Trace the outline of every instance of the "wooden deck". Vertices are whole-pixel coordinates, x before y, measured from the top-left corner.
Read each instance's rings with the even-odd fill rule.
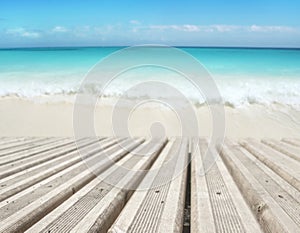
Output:
[[[238,232],[300,232],[300,139],[265,140],[245,139],[237,141],[226,140],[222,147],[218,145],[210,150],[210,157],[206,153],[208,145],[206,139],[182,139],[175,138],[159,141],[149,141],[142,139],[131,140],[124,138],[85,138],[75,143],[73,138],[0,138],[0,232],[81,232],[112,232],[116,233],[129,232]],[[142,172],[148,169],[152,172]],[[80,155],[76,147],[80,148]]]

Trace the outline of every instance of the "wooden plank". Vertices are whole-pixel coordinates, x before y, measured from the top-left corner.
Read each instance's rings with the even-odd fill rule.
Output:
[[[248,204],[251,208],[252,212],[255,216],[261,227],[265,232],[295,232],[299,231],[299,227],[270,195],[255,177],[253,176],[251,171],[240,161],[238,157],[242,155],[236,155],[236,151],[232,150],[227,144],[222,147],[221,155],[223,160],[235,181]]]
[[[158,159],[153,166],[153,172],[147,174],[145,178],[141,183],[137,191],[133,195],[128,202],[116,221],[110,229],[109,232],[182,232],[182,227],[186,176],[186,169],[188,154],[188,144],[186,139],[181,145],[179,138],[173,145],[168,144],[166,148],[162,152]]]
[[[31,137],[18,137],[14,138],[8,137],[9,138],[5,137],[2,137],[0,140],[0,146],[6,145],[12,143],[24,142],[24,141],[32,139]]]
[[[75,143],[66,146],[62,148],[57,148],[50,151],[43,152],[30,157],[19,160],[12,163],[0,166],[0,178],[2,179],[6,177],[17,173],[24,170],[35,166],[40,165],[51,160],[58,158],[67,154],[71,152],[77,153],[77,149],[94,143],[98,141],[98,139],[80,141],[77,146]]]
[[[4,200],[9,197],[37,183],[42,180],[47,178],[75,164],[82,161],[80,155],[75,151],[57,159],[50,164],[49,163],[36,169],[27,170],[18,176],[11,179],[6,179],[3,183],[3,180],[0,184],[1,187],[6,187],[0,190],[0,201]],[[113,145],[117,142],[117,139],[111,139],[107,141],[102,141],[102,149],[105,149]],[[93,144],[88,147],[91,151],[89,152],[94,153],[92,149]]]
[[[191,226],[192,232],[261,232],[260,227],[257,223],[238,188],[220,157],[215,147],[208,148],[208,142],[205,140],[201,140],[199,144],[200,146],[200,154],[198,151],[198,156],[197,165],[199,170],[194,172],[193,175],[195,175],[192,190],[197,193],[192,196],[194,205],[192,205],[192,219]],[[197,182],[202,185],[196,186]],[[202,208],[207,207],[208,209]],[[202,188],[204,192],[202,193]]]
[[[13,154],[18,152],[27,150],[33,148],[41,146],[43,146],[43,145],[54,141],[63,140],[63,138],[56,138],[51,137],[47,138],[34,138],[31,140],[29,140],[24,143],[18,144],[19,145],[14,145],[8,144],[10,145],[6,148],[1,148],[0,153],[0,157],[1,157]]]
[[[3,165],[20,160],[38,154],[49,151],[52,149],[54,149],[70,144],[74,142],[73,139],[62,139],[56,140],[58,139],[53,139],[49,141],[48,141],[42,145],[35,146],[29,149],[23,150],[12,154],[8,154],[5,156],[0,157],[0,166]]]
[[[296,190],[279,176],[274,172],[273,172],[260,162],[250,153],[239,146],[238,146],[231,150],[236,154],[236,156],[251,173],[255,178],[264,188],[268,193],[280,206],[300,228],[300,217],[299,212],[300,208],[299,195],[300,193]]]
[[[282,141],[291,145],[295,146],[300,147],[300,140],[298,139],[297,139],[286,138],[282,139]]]
[[[213,213],[211,205],[210,198],[205,175],[201,153],[199,146],[199,139],[195,139],[193,143],[192,159],[191,164],[191,232],[195,232],[212,233],[216,232],[216,228],[215,226]]]
[[[183,228],[186,200],[185,195],[189,191],[187,181],[191,180],[191,212],[190,229],[192,233],[204,232],[208,233],[212,232],[300,232],[300,152],[299,139],[264,139],[260,141],[253,139],[235,141],[225,140],[223,147],[212,147],[207,155],[208,139],[190,138],[174,138],[168,141],[150,141],[113,138],[84,138],[75,144],[74,139],[66,138],[0,138],[0,202],[0,232],[75,232],[83,233],[88,232],[182,232]],[[189,176],[187,165],[190,154],[192,158]],[[201,148],[196,148],[197,143]]]
[[[262,144],[263,143],[267,145],[275,150],[276,150],[294,159],[299,162],[300,162],[300,148],[292,145],[287,144],[283,142],[277,141],[273,139],[264,139],[266,140],[262,140]]]
[[[67,199],[95,178],[99,174],[104,171],[117,161],[123,157],[131,150],[140,144],[142,140],[132,142],[128,145],[116,145],[115,147],[102,152],[98,153],[92,157],[87,158],[82,165],[78,165],[79,163],[73,166],[73,169],[61,176],[45,185],[39,187],[33,192],[29,193],[26,198],[23,196],[13,203],[8,204],[10,207],[3,206],[0,210],[0,215],[1,221],[0,232],[13,232],[24,231],[66,200]],[[94,163],[93,167],[87,168],[85,164],[88,162]],[[104,156],[106,152],[110,155],[107,157]]]
[[[45,218],[27,231],[30,232],[60,232],[60,230],[68,232],[81,232],[81,233],[90,231],[101,232],[106,232],[107,229],[118,215],[125,203],[129,190],[125,189],[141,179],[145,172],[138,172],[141,170],[148,169],[157,156],[164,142],[158,142],[150,144],[146,142],[140,147],[130,153],[118,162],[117,161],[117,166],[112,166],[97,179],[89,184],[79,192],[69,199]],[[149,151],[153,151],[147,156],[143,156],[135,155],[136,152],[140,151],[142,147]],[[117,187],[116,187],[108,182],[109,179],[117,183]]]
[[[258,159],[273,170],[278,174],[284,179],[292,185],[300,192],[300,174],[299,163],[293,159],[281,153],[275,151],[263,144],[256,140],[250,139],[248,140],[240,140],[240,144]]]

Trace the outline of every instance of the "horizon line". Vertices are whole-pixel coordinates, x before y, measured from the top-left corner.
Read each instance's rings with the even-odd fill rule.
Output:
[[[186,48],[222,48],[227,49],[225,48],[232,49],[300,49],[300,47],[296,47],[270,46],[265,46],[267,47],[261,46],[212,46],[198,45],[194,46],[186,45],[169,45],[149,44],[143,44],[146,46],[153,46],[157,45],[157,47],[161,46],[165,47]],[[21,47],[23,46],[9,47],[0,47],[0,50],[4,50],[25,49],[33,49],[62,48],[119,48],[139,46],[144,46],[142,45],[89,45],[83,46],[85,45],[79,46],[80,45],[68,46],[61,46],[57,45],[59,46],[29,46]]]

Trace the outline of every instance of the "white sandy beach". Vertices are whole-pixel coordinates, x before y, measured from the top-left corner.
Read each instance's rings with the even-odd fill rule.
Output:
[[[74,136],[73,123],[73,109],[74,105],[70,102],[65,102],[61,101],[55,102],[49,102],[48,99],[39,98],[39,102],[15,97],[6,97],[0,99],[0,136]],[[275,138],[292,137],[296,138],[300,137],[300,123],[296,121],[300,118],[300,112],[290,107],[277,104],[266,106],[257,104],[253,104],[239,108],[225,106],[225,123],[226,131],[225,136],[231,138],[243,138],[247,137],[264,138]],[[150,106],[144,105],[133,111],[128,122],[129,131],[132,136],[149,136],[151,125],[155,122],[160,122],[165,128],[167,136],[180,136],[180,123],[173,111],[164,108],[160,108],[156,106]],[[95,125],[97,134],[103,136],[113,136],[111,117],[113,108],[109,101],[107,104],[103,104],[95,109]],[[200,131],[200,136],[209,136],[211,132],[211,117],[206,106],[196,107],[196,109]]]

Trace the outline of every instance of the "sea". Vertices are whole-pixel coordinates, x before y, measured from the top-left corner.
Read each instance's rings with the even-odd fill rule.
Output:
[[[176,47],[182,52],[196,59],[207,71],[215,83],[225,104],[234,107],[241,107],[253,104],[260,104],[264,105],[277,104],[287,105],[298,109],[300,105],[300,49],[286,48],[250,48]],[[35,100],[42,96],[73,96],[78,93],[83,81],[96,66],[111,55],[127,48],[125,47],[59,47],[57,48],[28,48],[0,49],[0,97],[16,96],[22,98]],[[128,71],[119,75],[118,82],[112,83],[105,93],[108,96],[122,96],[130,86],[146,80],[164,80],[183,92],[185,96],[200,104],[206,101],[187,83],[181,81],[185,79],[184,75],[176,74],[172,71],[160,69],[149,69],[149,67],[136,67],[137,72]],[[98,83],[90,83],[88,91],[97,94],[103,87]],[[134,92],[135,97],[149,95],[144,87],[140,92]],[[163,92],[159,89],[157,95]]]

